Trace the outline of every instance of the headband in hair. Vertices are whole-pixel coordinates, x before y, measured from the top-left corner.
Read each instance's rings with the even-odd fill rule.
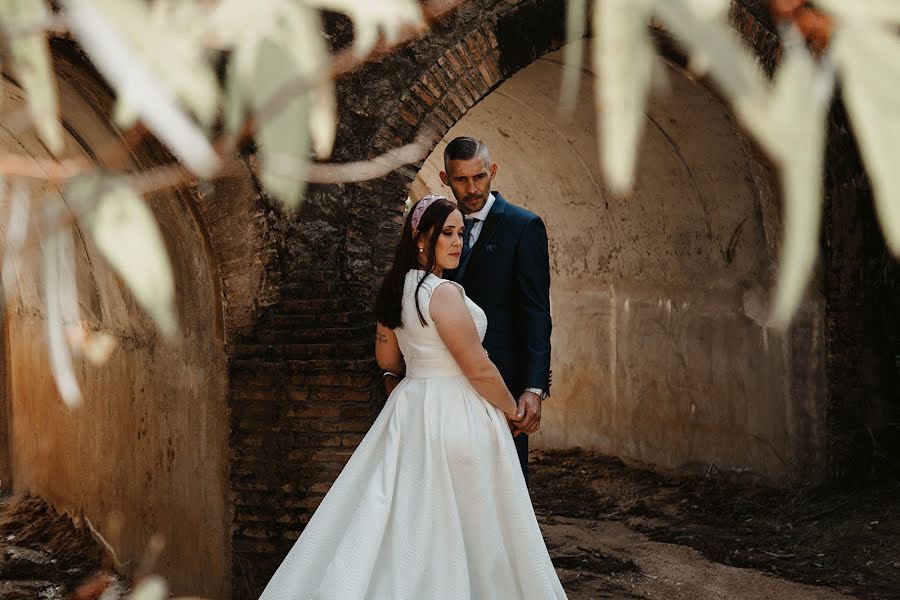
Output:
[[[417,230],[422,216],[428,207],[436,201],[439,200],[447,200],[444,196],[433,194],[428,194],[422,198],[413,206],[412,210],[411,225],[413,230]]]

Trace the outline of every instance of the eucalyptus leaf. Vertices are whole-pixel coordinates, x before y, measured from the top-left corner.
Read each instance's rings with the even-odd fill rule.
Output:
[[[895,0],[816,0],[815,4],[850,24],[857,25],[867,21],[890,26],[900,25],[900,3]]]
[[[244,0],[220,0],[215,5],[205,25],[203,37],[211,46],[224,50],[235,49],[243,45],[249,49],[256,46],[261,40],[271,34],[277,26],[277,19],[286,5],[295,3],[282,0],[255,0],[251,3]]]
[[[711,76],[727,99],[733,104],[739,114],[741,103],[764,102],[769,90],[769,83],[757,60],[736,31],[723,20],[714,20],[702,18],[689,9],[683,0],[656,0],[654,8],[655,14],[692,59],[692,65],[703,67],[698,74]]]
[[[113,120],[121,127],[128,129],[136,125],[140,116],[134,105],[130,103],[123,97],[119,97],[114,108]]]
[[[779,166],[784,204],[784,240],[769,324],[781,329],[786,328],[800,304],[812,274],[818,252],[823,196],[826,121],[833,88],[833,74],[826,68],[819,67],[797,35],[795,41],[785,44],[785,56],[776,74],[769,112],[770,130],[769,135],[772,153]]]
[[[75,355],[84,356],[92,365],[99,366],[104,365],[117,344],[116,338],[106,332],[100,331],[95,332],[88,329],[84,322],[65,327],[66,338],[70,347]]]
[[[245,39],[237,46],[231,54],[226,70],[226,94],[224,110],[224,124],[226,131],[233,135],[237,134],[240,130],[247,112],[253,108],[250,104],[253,96],[260,91],[256,89],[255,72],[258,54],[258,46],[261,40],[251,39]]]
[[[127,598],[127,600],[167,600],[169,597],[169,591],[165,579],[157,575],[152,575],[142,579]]]
[[[295,65],[294,72],[295,77],[302,77],[310,81],[314,87],[308,92],[310,99],[309,128],[314,151],[319,158],[327,158],[331,154],[336,136],[337,120],[337,111],[334,84],[330,79],[322,79],[318,74],[328,69],[330,58],[329,50],[322,32],[322,25],[319,12],[299,4],[291,3],[285,9],[282,20],[283,26],[279,29],[275,38],[290,54]]]
[[[77,311],[77,290],[71,289],[74,281],[74,256],[71,246],[71,229],[61,225],[62,218],[61,202],[48,199],[44,206],[44,219],[47,230],[42,243],[41,266],[41,287],[45,312],[44,326],[47,340],[51,372],[61,398],[70,409],[80,405],[82,398],[80,389],[74,370],[71,353],[66,339],[65,328],[67,316],[71,323],[72,299],[75,298]]]
[[[704,19],[722,19],[727,16],[727,12],[731,4],[731,0],[687,0],[687,7],[697,16]]]
[[[236,135],[240,132],[246,113],[246,104],[237,65],[238,61],[237,56],[239,49],[233,55],[226,68],[225,81],[226,86],[224,95],[223,122],[225,131],[232,135]]]
[[[897,92],[897,78],[900,73],[900,42],[895,34],[879,28],[856,26],[848,26],[837,30],[832,41],[832,53],[841,77],[842,93],[865,166],[872,183],[879,220],[889,248],[895,256],[900,256],[900,174],[896,162],[900,152],[900,96]]]
[[[257,135],[261,157],[262,169],[261,179],[265,189],[289,209],[295,209],[300,203],[305,187],[303,166],[309,159],[309,118],[311,101],[308,94],[299,94],[287,100],[283,109],[273,115],[269,115],[260,123]],[[254,110],[261,110],[295,75],[296,66],[290,53],[274,41],[266,38],[259,46],[255,74],[255,93],[252,99]]]
[[[656,58],[655,49],[648,28],[652,3],[648,0],[601,0],[595,8],[594,19],[594,63],[599,76],[595,80],[595,96],[598,100],[597,108],[601,125],[600,154],[607,181],[615,192],[622,193],[631,189],[633,182],[639,141],[645,122],[644,109],[651,84]]]
[[[215,11],[209,33],[221,44],[234,44],[234,50],[226,72],[227,98],[225,105],[225,128],[231,133],[236,133],[243,121],[246,105],[254,106],[259,130],[268,129],[268,122],[284,109],[296,112],[298,104],[307,104],[308,128],[316,155],[321,159],[330,156],[336,135],[337,113],[334,82],[321,74],[326,73],[332,57],[323,33],[320,13],[301,3],[293,2],[263,2],[262,15],[247,13],[245,4],[225,0]],[[267,86],[259,87],[260,80],[268,78],[270,74],[257,72],[269,67],[259,60],[260,46],[266,41],[279,47],[289,57],[289,62],[279,59],[286,74],[278,88]],[[262,111],[278,93],[289,93],[306,97],[287,108],[288,101],[269,113]],[[241,21],[252,17],[255,24],[251,26],[238,26]],[[295,83],[309,81],[308,87],[297,91]],[[287,158],[296,152],[275,153]],[[272,135],[267,132],[270,147]]]
[[[354,49],[357,55],[362,56],[368,55],[377,42],[379,35],[383,33],[388,44],[395,42],[405,27],[423,28],[425,24],[420,4],[414,0],[382,0],[377,2],[370,0],[305,0],[305,4],[312,7],[346,14],[353,22],[355,34]]]
[[[61,125],[58,114],[59,106],[55,76],[52,69],[46,34],[40,30],[35,32],[11,37],[8,41],[13,65],[17,76],[25,92],[29,110],[40,137],[52,154],[58,155],[63,151],[64,145]],[[41,22],[50,16],[45,0],[2,0],[0,4],[0,21],[10,26],[19,25],[26,26]]]
[[[311,101],[309,121],[311,138],[313,150],[317,158],[324,159],[330,157],[336,139],[338,118],[334,85],[330,80],[318,86],[311,92]]]
[[[560,104],[561,110],[567,113],[572,113],[575,108],[577,96],[582,75],[582,69],[584,50],[584,37],[586,29],[586,0],[570,0],[567,4],[566,37],[566,44],[563,49],[564,55],[564,62],[563,77],[560,88]]]
[[[82,46],[98,69],[126,101],[134,107],[144,123],[172,152],[179,160],[195,173],[202,176],[209,176],[217,170],[219,162],[218,157],[204,134],[190,118],[180,109],[173,94],[157,78],[146,63],[144,55],[134,51],[131,45],[126,42],[116,23],[109,20],[106,12],[94,4],[95,0],[70,0],[67,11],[68,19]],[[161,49],[166,46],[165,36],[156,41]]]
[[[16,269],[16,265],[19,255],[27,240],[30,217],[30,199],[28,193],[28,189],[24,183],[18,182],[11,186],[9,193],[9,207],[8,218],[4,239],[5,245],[0,276],[5,296],[8,300],[18,284]]]
[[[211,124],[217,112],[219,92],[215,74],[205,54],[201,37],[189,27],[183,18],[174,19],[172,10],[151,10],[149,4],[140,0],[67,0],[70,7],[89,8],[99,15],[117,35],[134,61],[140,62],[166,92],[180,101],[205,125]],[[131,89],[116,89],[131,103],[136,103]]]
[[[173,337],[178,330],[175,308],[175,294],[173,273],[163,237],[153,214],[135,190],[124,179],[100,176],[83,176],[72,180],[65,194],[72,206],[82,213],[81,223],[100,253],[123,280],[141,307],[154,321],[163,336]]]

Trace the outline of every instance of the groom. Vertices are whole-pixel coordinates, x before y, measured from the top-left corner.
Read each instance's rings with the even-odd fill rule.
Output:
[[[499,193],[490,191],[497,169],[482,141],[469,137],[457,137],[450,142],[444,152],[444,171],[440,172],[441,181],[450,187],[464,216],[464,239],[459,267],[453,271],[445,271],[444,277],[462,284],[468,296],[487,313],[488,327],[483,344],[524,414],[524,419],[514,426],[515,443],[523,473],[527,481],[528,434],[537,432],[540,426],[542,400],[548,396],[550,381],[550,350],[551,322],[549,296],[550,278],[547,234],[543,221],[537,215],[507,202]]]

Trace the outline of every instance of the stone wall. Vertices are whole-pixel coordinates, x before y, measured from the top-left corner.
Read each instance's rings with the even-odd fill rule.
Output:
[[[668,90],[649,99],[634,192],[621,197],[605,187],[598,154],[591,65],[583,64],[580,89],[572,114],[558,111],[559,86],[565,67],[561,50],[544,55],[503,82],[453,126],[420,171],[411,193],[450,193],[438,178],[445,141],[469,133],[486,141],[500,167],[492,189],[544,217],[550,242],[552,335],[553,400],[545,403],[541,432],[530,440],[533,447],[586,447],[659,468],[730,472],[777,482],[794,475],[797,448],[823,447],[823,440],[809,437],[809,429],[823,433],[821,407],[803,403],[824,393],[819,381],[796,380],[788,338],[765,327],[765,308],[775,269],[780,225],[775,174],[741,134],[722,102],[704,86],[671,62],[664,66]],[[822,295],[811,294],[806,319],[821,319]],[[803,467],[822,470],[824,452],[806,455]],[[821,345],[823,327],[814,338]]]
[[[4,314],[5,362],[2,403],[9,453],[2,475],[4,492],[33,493],[44,497],[54,508],[90,525],[108,541],[125,575],[136,575],[155,540],[163,543],[156,568],[167,576],[174,591],[223,598],[230,592],[231,508],[228,498],[228,427],[226,364],[218,269],[190,190],[154,194],[148,202],[160,224],[173,265],[181,330],[175,342],[164,341],[90,240],[78,227],[71,233],[77,270],[78,300],[86,327],[110,334],[118,345],[107,363],[99,367],[77,358],[74,365],[83,395],[82,405],[70,411],[58,396],[51,373],[45,339],[45,313],[40,296],[38,276],[39,247],[25,254],[17,265],[18,283]],[[108,119],[112,97],[75,51],[61,43],[55,49],[63,120],[66,134],[64,158],[97,157],[117,134]],[[43,159],[51,158],[33,132],[5,130],[0,143],[7,149]],[[156,144],[145,144],[128,159],[130,168],[148,168],[169,160]],[[24,110],[23,92],[7,78],[3,81],[6,111]],[[37,197],[58,195],[58,188],[36,185],[32,191]]]

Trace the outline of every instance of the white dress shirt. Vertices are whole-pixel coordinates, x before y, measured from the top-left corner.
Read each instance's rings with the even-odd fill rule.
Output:
[[[479,219],[473,226],[469,235],[470,239],[469,248],[473,248],[479,236],[484,224],[484,222],[490,211],[495,200],[493,193],[490,193],[487,200],[481,210],[475,213],[465,215],[464,219]]]

